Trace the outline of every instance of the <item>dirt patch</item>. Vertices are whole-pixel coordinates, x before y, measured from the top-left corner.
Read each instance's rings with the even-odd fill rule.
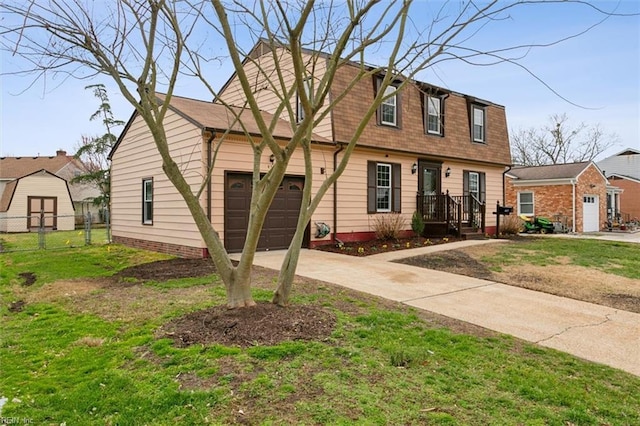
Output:
[[[482,258],[496,255],[505,243],[462,248],[409,258],[398,261],[401,263],[479,278],[584,301],[632,312],[640,313],[640,281],[603,272],[595,269],[569,264],[568,258],[560,258],[558,264],[542,266],[522,264],[503,265],[500,272],[490,270]]]
[[[37,279],[36,275],[32,272],[23,272],[18,274],[19,277],[23,280],[22,283],[23,286],[29,286],[33,285],[36,281]]]
[[[333,330],[336,322],[334,315],[317,306],[312,305],[280,307],[270,303],[258,303],[256,307],[230,310],[225,307],[217,306],[205,310],[192,313],[168,323],[159,331],[158,336],[163,337],[168,337],[174,340],[176,346],[183,347],[195,344],[210,344],[217,343],[228,346],[248,347],[253,346],[271,346],[284,341],[307,340],[322,340],[329,336]]]
[[[187,259],[177,258],[168,260],[147,263],[127,268],[115,274],[113,277],[123,282],[140,281],[146,282],[151,281],[163,282],[173,279],[178,279],[207,276],[215,273],[216,269],[211,259]]]
[[[13,313],[21,312],[24,308],[26,304],[27,303],[23,300],[20,300],[12,302],[9,305],[8,310]]]

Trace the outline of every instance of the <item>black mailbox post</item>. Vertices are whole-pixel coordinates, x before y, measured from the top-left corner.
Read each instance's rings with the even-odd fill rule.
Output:
[[[513,211],[513,207],[511,206],[500,206],[499,200],[498,202],[497,200],[496,207],[496,211],[492,213],[497,216],[496,219],[496,238],[499,238],[500,218],[501,215],[510,215]]]

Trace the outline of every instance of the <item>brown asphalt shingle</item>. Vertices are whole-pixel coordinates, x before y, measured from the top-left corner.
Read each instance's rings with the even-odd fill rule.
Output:
[[[534,180],[555,179],[576,178],[591,162],[581,162],[579,163],[558,164],[552,165],[527,167],[517,166],[512,168],[508,173],[510,175],[515,177],[520,180]]]

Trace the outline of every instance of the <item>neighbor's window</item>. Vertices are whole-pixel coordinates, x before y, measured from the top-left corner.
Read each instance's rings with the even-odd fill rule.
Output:
[[[298,123],[304,120],[305,116],[305,112],[301,101],[299,92],[296,97],[296,118]],[[304,80],[303,84],[304,88],[307,98],[310,102],[312,94],[311,89],[311,78]]]
[[[381,124],[395,126],[397,126],[397,94],[394,94],[382,102],[381,109]],[[397,90],[394,86],[388,86],[384,91],[385,97]]]
[[[472,134],[474,142],[478,142],[485,143],[486,123],[486,119],[485,108],[473,105],[471,113],[472,113]]]
[[[153,224],[153,179],[143,179],[142,184],[143,187],[142,191],[143,195],[142,199],[142,220],[143,224]]]
[[[440,97],[427,96],[427,133],[441,135],[442,133],[442,126],[441,105],[442,101]]]
[[[519,214],[531,216],[534,214],[534,199],[533,192],[518,192],[518,210]]]

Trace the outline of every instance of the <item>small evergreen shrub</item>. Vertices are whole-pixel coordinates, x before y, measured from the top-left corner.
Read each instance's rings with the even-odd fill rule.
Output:
[[[425,225],[422,215],[417,211],[414,211],[412,218],[411,225],[413,232],[418,236],[422,236],[424,231]]]

